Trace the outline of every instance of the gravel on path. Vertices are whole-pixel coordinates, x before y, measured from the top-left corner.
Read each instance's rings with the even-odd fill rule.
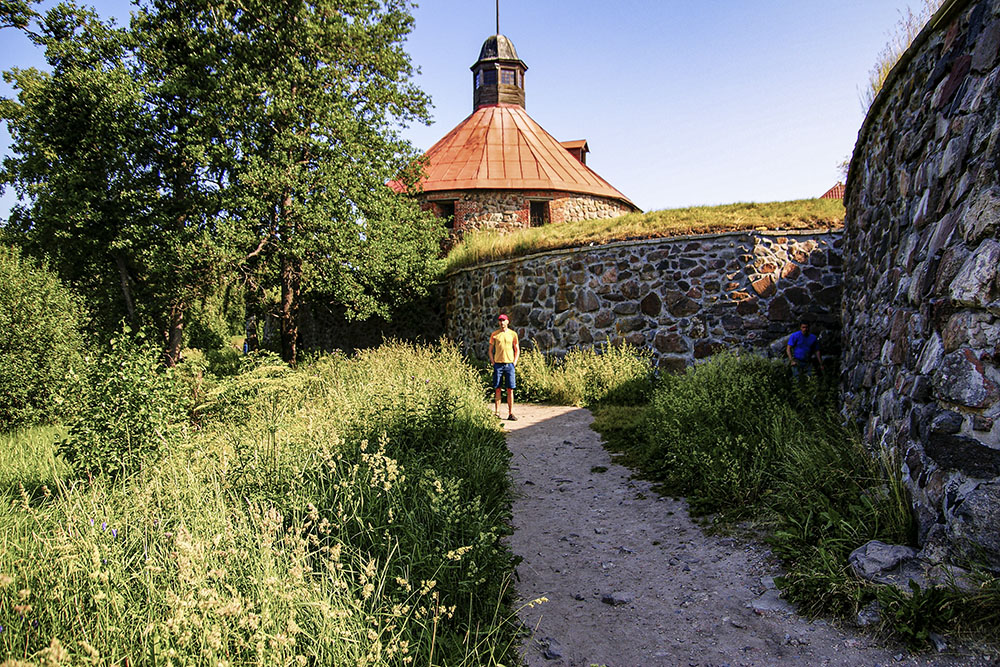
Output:
[[[556,406],[518,405],[516,422],[503,421],[512,455],[512,475],[516,491],[511,548],[523,559],[518,567],[519,617],[530,633],[523,643],[523,663],[529,666],[608,667],[764,665],[993,665],[989,657],[943,653],[913,656],[900,647],[885,646],[869,636],[798,616],[779,596],[772,579],[781,572],[765,546],[729,537],[707,535],[690,519],[684,501],[660,497],[646,481],[632,479],[628,469],[613,463],[590,424],[593,418],[586,409]],[[529,606],[528,601],[543,597],[548,601]]]

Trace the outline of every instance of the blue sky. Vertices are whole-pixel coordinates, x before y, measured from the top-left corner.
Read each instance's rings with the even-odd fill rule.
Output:
[[[615,3],[596,0],[501,0],[500,26],[529,68],[526,78],[526,107],[531,116],[559,140],[587,139],[591,149],[587,164],[645,210],[746,201],[776,201],[820,196],[840,178],[838,164],[851,153],[865,112],[858,98],[872,66],[908,5],[916,11],[921,0],[844,0],[835,3],[812,0],[619,0]],[[472,111],[471,67],[485,38],[495,32],[495,0],[424,0],[415,11],[416,26],[406,46],[420,72],[416,82],[434,101],[434,125],[407,128],[404,133],[419,149],[427,149]],[[0,69],[44,64],[40,54],[11,30],[1,32]],[[126,21],[131,7],[125,0],[99,0],[93,4],[101,15]],[[0,199],[0,216],[5,218],[14,197],[9,190]],[[0,146],[7,155],[6,127],[0,130]],[[12,96],[10,88],[0,81],[0,95]]]

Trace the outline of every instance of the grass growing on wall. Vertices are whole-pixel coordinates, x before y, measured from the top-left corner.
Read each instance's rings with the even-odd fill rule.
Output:
[[[60,432],[50,429],[7,435],[0,457],[0,657],[49,664],[360,665],[513,665],[516,634],[510,607],[513,557],[501,540],[509,529],[508,454],[501,431],[483,404],[480,380],[454,349],[395,345],[351,357],[321,357],[295,371],[267,356],[246,363],[236,376],[204,382],[197,409],[199,423],[153,464],[119,477],[74,478],[52,453]]]
[[[761,203],[740,203],[718,206],[693,207],[629,214],[618,218],[561,223],[529,228],[506,234],[489,231],[470,232],[447,256],[445,272],[451,271],[489,261],[516,257],[547,250],[603,244],[618,241],[731,231],[760,230],[823,230],[842,225],[845,215],[843,203],[835,199],[811,199],[785,202]]]

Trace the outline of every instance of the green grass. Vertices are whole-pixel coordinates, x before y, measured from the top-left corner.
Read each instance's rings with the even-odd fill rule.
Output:
[[[526,229],[506,234],[484,231],[470,233],[447,255],[445,273],[484,262],[522,256],[541,251],[608,243],[619,241],[745,230],[823,230],[842,225],[845,213],[842,201],[833,199],[812,199],[785,202],[763,203],[740,203],[718,206],[703,206],[630,214],[612,219],[561,223]]]
[[[6,435],[0,455],[0,659],[73,664],[313,665],[512,665],[518,635],[511,608],[513,557],[501,539],[509,530],[508,455],[502,433],[484,404],[478,376],[449,345],[433,350],[396,345],[352,357],[322,357],[294,371],[267,358],[245,365],[241,374],[208,382],[198,410],[198,424],[156,464],[119,478],[74,479],[54,454],[58,432],[48,429]]]
[[[648,352],[625,346],[600,345],[594,348],[574,348],[562,358],[551,357],[533,349],[522,354],[518,363],[518,394],[522,400],[552,403],[563,405],[594,406],[604,403],[618,404],[642,403],[648,400],[653,388],[651,356]]]
[[[847,566],[849,552],[873,539],[899,544],[913,544],[915,535],[909,496],[899,476],[900,464],[885,453],[875,457],[864,448],[860,436],[844,427],[836,406],[836,386],[833,375],[800,384],[792,380],[785,365],[753,356],[726,354],[718,355],[680,375],[661,378],[648,404],[602,405],[595,409],[594,427],[621,461],[657,483],[661,494],[686,497],[693,514],[704,515],[717,527],[730,527],[747,521],[761,529],[788,572],[779,582],[784,595],[809,615],[830,614],[852,621],[861,607],[877,599],[881,605],[884,627],[917,649],[929,647],[929,632],[965,634],[997,642],[996,622],[1000,615],[1000,582],[995,573],[976,571],[977,590],[971,593],[947,587],[913,592],[875,586],[857,579]]]

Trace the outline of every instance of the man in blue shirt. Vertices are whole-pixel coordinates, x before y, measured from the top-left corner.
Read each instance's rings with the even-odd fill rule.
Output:
[[[823,371],[823,364],[816,336],[810,333],[810,322],[803,321],[800,325],[800,329],[789,337],[786,349],[787,355],[790,361],[793,376],[798,378],[802,375],[810,375],[813,371],[812,365],[814,357],[820,371]]]

